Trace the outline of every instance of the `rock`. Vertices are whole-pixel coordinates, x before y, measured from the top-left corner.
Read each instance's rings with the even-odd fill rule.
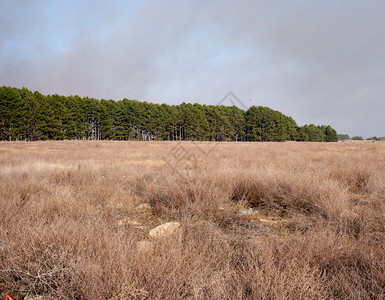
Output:
[[[2,243],[0,241],[0,252],[5,251],[5,249]]]
[[[157,239],[171,237],[171,236],[180,235],[181,233],[180,223],[178,222],[169,222],[164,224],[163,224],[156,227],[152,229],[149,233],[150,237]]]
[[[136,207],[136,210],[141,211],[147,211],[151,210],[151,205],[147,203],[144,203]]]
[[[251,216],[259,214],[258,213],[258,211],[252,208],[248,208],[250,209],[242,209],[239,211],[239,215],[242,216],[251,215]]]
[[[142,253],[149,253],[153,251],[154,249],[154,245],[151,241],[147,241],[143,240],[145,241],[139,241],[136,245],[138,251]]]

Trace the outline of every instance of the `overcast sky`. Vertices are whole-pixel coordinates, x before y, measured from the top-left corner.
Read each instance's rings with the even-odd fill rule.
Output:
[[[204,104],[217,104],[231,90],[246,106],[259,105],[271,107],[293,117],[299,125],[310,123],[332,125],[338,132],[365,136],[385,136],[385,0],[379,0],[240,0],[236,1],[218,0],[111,0],[107,1],[85,0],[0,0],[0,85],[23,87],[46,94],[76,95],[118,100],[125,98],[158,103],[178,104],[184,102],[196,102]]]

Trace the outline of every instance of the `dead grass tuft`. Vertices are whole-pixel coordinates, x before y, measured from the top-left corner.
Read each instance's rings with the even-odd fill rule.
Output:
[[[177,144],[171,143],[62,141],[33,143],[15,142],[1,142],[0,175],[0,298],[6,292],[20,299],[37,295],[62,299],[385,299],[385,172],[384,143],[343,143],[329,144],[297,143],[221,143],[207,156],[200,149],[210,149],[211,143],[204,143],[199,150],[195,143],[186,142],[181,145],[198,156],[200,161],[182,177],[162,160]],[[170,221],[181,223],[178,237],[155,239],[148,234],[152,228]]]

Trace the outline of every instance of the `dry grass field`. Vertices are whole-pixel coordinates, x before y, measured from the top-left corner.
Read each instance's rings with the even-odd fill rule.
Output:
[[[385,299],[385,143],[353,142],[333,143],[238,143],[75,141],[44,142],[0,142],[0,297],[6,292],[18,299],[32,299],[37,295],[50,299]],[[178,222],[181,226],[167,235],[155,237],[149,234],[152,229],[167,222]]]

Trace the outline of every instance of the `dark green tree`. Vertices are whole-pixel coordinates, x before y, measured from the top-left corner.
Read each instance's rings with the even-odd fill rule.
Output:
[[[359,136],[354,136],[353,135],[352,140],[364,140],[363,137]]]
[[[299,127],[293,119],[279,112],[266,107],[258,106],[252,106],[246,111],[240,109],[235,106],[220,106],[183,103],[179,105],[156,104],[126,99],[117,101],[75,96],[65,97],[57,94],[44,96],[38,92],[33,93],[26,88],[19,89],[3,86],[0,90],[0,140],[7,140],[83,139],[96,140],[105,139],[128,140],[190,140],[213,141],[285,141],[289,140],[308,141],[337,141],[337,132],[330,126],[324,126],[306,125]]]
[[[348,134],[338,134],[337,136],[338,140],[349,140],[350,138]]]

